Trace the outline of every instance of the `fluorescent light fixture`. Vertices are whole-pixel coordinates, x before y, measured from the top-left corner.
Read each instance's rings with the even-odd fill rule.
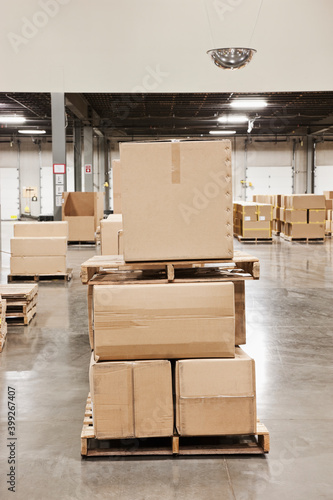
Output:
[[[0,123],[6,123],[21,124],[25,122],[27,120],[23,117],[18,116],[14,116],[10,115],[12,116],[0,116]]]
[[[236,134],[236,131],[232,130],[213,130],[209,132],[209,134],[214,135],[231,135]]]
[[[36,134],[40,135],[41,134],[45,134],[46,132],[45,130],[35,129],[21,129],[23,130],[18,130],[19,133],[22,134],[36,135]]]
[[[262,108],[267,106],[267,102],[263,100],[249,99],[238,99],[240,100],[235,100],[230,103],[230,106],[234,108],[251,109]]]
[[[248,117],[245,115],[222,115],[224,116],[220,116],[217,121],[221,123],[228,124],[245,123],[248,121]]]

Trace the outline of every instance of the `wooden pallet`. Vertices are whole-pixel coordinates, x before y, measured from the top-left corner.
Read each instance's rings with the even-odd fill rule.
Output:
[[[0,353],[2,352],[4,347],[7,335],[7,324],[5,321],[5,323],[1,325],[0,336]]]
[[[135,274],[144,273],[146,282],[150,278],[156,282],[156,275],[160,279],[169,282],[183,282],[206,281],[209,273],[211,281],[214,278],[213,273],[215,272],[216,277],[219,282],[224,274],[224,279],[230,280],[233,275],[233,280],[255,279],[259,279],[260,273],[260,268],[259,259],[240,251],[235,251],[233,259],[219,260],[198,260],[163,262],[137,262],[128,263],[123,260],[122,256],[95,256],[85,262],[81,266],[81,279],[83,284],[87,284],[96,274],[101,275],[110,274],[117,275],[124,274],[124,272],[129,271]]]
[[[6,319],[8,326],[20,325],[27,326],[31,321],[35,315],[37,311],[37,307],[35,306],[26,313],[28,314],[18,313],[14,314],[16,315],[6,315]]]
[[[0,294],[3,299],[6,299],[7,305],[13,304],[17,302],[30,302],[38,293],[38,284],[21,284],[6,284],[0,285]]]
[[[68,246],[95,246],[96,244],[96,240],[91,240],[93,241],[68,241]]]
[[[29,282],[52,281],[58,280],[65,281],[70,281],[73,276],[73,270],[68,268],[66,273],[44,274],[31,274],[26,275],[10,274],[8,276],[8,283],[19,282]]]
[[[30,310],[36,306],[37,306],[38,297],[37,293],[30,301],[18,301],[12,302],[14,301],[8,301],[7,304],[6,317],[12,316],[26,316]]]
[[[261,454],[268,453],[270,449],[270,444],[269,433],[266,427],[259,421],[257,423],[257,431],[255,435],[245,436],[218,436],[196,437],[183,437],[176,434],[176,432],[173,436],[162,438],[126,439],[104,440],[98,440],[95,436],[90,395],[88,395],[83,426],[81,434],[81,455],[85,457],[98,456],[121,456],[164,455],[178,456],[179,455],[210,455]]]
[[[273,243],[273,238],[255,238],[245,237],[235,234],[234,237],[238,239],[238,241],[242,242],[243,243]]]
[[[325,238],[295,238],[290,236],[286,236],[286,235],[281,233],[280,235],[285,241],[303,243],[323,243],[325,242]]]

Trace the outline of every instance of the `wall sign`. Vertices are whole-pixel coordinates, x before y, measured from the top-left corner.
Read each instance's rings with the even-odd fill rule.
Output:
[[[55,163],[57,164],[53,164],[53,173],[56,174],[66,174],[66,164],[61,164]]]

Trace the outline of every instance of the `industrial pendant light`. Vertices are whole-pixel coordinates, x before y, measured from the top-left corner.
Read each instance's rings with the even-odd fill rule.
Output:
[[[227,47],[225,48],[210,49],[207,52],[216,66],[223,69],[227,69],[231,70],[240,69],[246,66],[250,62],[257,51],[256,49],[245,47]],[[262,8],[263,0],[261,0],[260,6],[258,12],[252,33],[250,40],[251,42],[258,20],[261,9]],[[206,2],[205,3],[206,11],[208,19],[212,39],[213,39],[210,20]]]
[[[231,70],[243,68],[245,66],[252,60],[253,55],[257,52],[255,49],[247,48],[220,48],[218,49],[211,49],[206,52],[210,55],[215,65],[223,69],[231,69]]]

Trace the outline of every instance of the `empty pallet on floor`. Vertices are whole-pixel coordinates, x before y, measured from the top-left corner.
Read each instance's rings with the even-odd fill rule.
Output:
[[[64,281],[71,281],[73,274],[73,270],[68,268],[66,273],[44,274],[26,274],[28,275],[10,274],[8,276],[8,283],[19,282],[28,282],[51,281],[59,280]]]
[[[81,434],[81,455],[85,457],[100,456],[128,456],[151,455],[211,455],[260,454],[268,453],[270,449],[270,444],[269,433],[266,427],[258,420],[256,434],[244,436],[204,436],[186,437],[180,436],[175,432],[173,436],[160,438],[126,439],[99,440],[95,438],[91,401],[90,394],[88,396],[85,413],[83,428]]]
[[[0,285],[0,293],[2,298],[6,300],[6,321],[12,325],[27,325],[36,314],[38,297],[38,284],[6,284],[4,285]]]

